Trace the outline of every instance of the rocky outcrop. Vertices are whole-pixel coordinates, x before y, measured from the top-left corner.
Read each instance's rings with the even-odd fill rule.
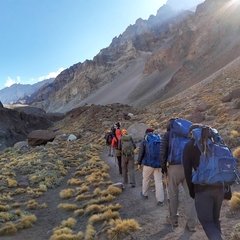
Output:
[[[46,117],[43,117],[31,115],[13,110],[5,108],[0,109],[0,150],[3,150],[4,148],[12,146],[17,142],[25,140],[29,132],[30,132],[36,129],[45,129],[51,126],[53,122],[49,121]]]
[[[53,141],[55,137],[55,133],[51,131],[47,130],[35,130],[30,133],[29,133],[27,137],[28,141],[28,144],[31,146],[35,146],[44,145],[48,143]]]

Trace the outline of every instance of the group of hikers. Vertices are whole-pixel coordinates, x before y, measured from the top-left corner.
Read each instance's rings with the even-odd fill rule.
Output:
[[[209,126],[198,124],[194,124],[186,119],[178,118],[168,120],[165,133],[160,134],[151,128],[147,128],[139,147],[137,163],[138,169],[142,169],[142,186],[141,197],[148,200],[148,189],[153,176],[155,187],[155,194],[158,206],[164,206],[164,186],[166,190],[169,210],[169,215],[166,220],[174,228],[178,226],[179,187],[181,185],[185,193],[185,213],[187,218],[186,229],[194,233],[198,218],[209,240],[221,240],[222,236],[220,224],[220,212],[222,203],[224,199],[231,199],[231,186],[239,177],[237,169],[237,162],[230,150],[225,144],[217,130]],[[109,156],[115,155],[117,159],[119,172],[123,178],[123,186],[125,187],[128,183],[128,173],[131,187],[136,187],[134,164],[134,152],[136,148],[133,138],[125,129],[121,129],[121,125],[118,121],[112,128],[110,132],[105,135],[106,142],[109,147]]]

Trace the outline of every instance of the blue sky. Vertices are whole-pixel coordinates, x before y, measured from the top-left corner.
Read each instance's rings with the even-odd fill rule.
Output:
[[[106,47],[110,44],[112,39],[122,33],[130,24],[134,24],[139,17],[146,19],[152,14],[155,15],[162,4],[166,2],[165,0],[0,0],[0,90],[14,82],[23,83],[33,83],[55,75],[60,71],[78,62],[82,62],[87,59],[92,59],[101,49]]]

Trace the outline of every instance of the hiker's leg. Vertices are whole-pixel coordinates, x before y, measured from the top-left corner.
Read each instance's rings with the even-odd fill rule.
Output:
[[[128,173],[127,164],[127,160],[125,156],[123,154],[122,159],[122,165],[121,163],[122,167],[122,171],[123,181],[124,184],[128,184]]]
[[[170,165],[168,169],[168,177],[169,185],[168,183],[169,189],[170,206],[169,211],[170,209],[170,219],[172,222],[174,224],[178,222],[177,209],[178,211],[178,186],[181,181],[181,177],[179,174],[179,170],[181,169],[181,165]]]
[[[142,190],[142,194],[145,196],[149,195],[148,194],[148,190],[150,181],[150,177],[152,174],[154,169],[148,166],[143,166],[143,175]]]
[[[214,222],[214,215],[213,217],[214,211],[214,198],[212,195],[212,189],[206,188],[206,190],[203,190],[195,193],[195,204],[198,218],[209,240],[222,240],[221,233],[221,232]]]
[[[163,202],[164,200],[164,193],[163,189],[162,176],[161,170],[160,168],[156,168],[155,170],[154,168],[154,177],[155,187],[155,191],[157,202]]]
[[[182,185],[183,185],[184,190],[185,194],[185,211],[187,218],[187,223],[186,223],[188,228],[191,229],[191,228],[195,228],[197,221],[197,215],[194,201],[195,200],[190,197],[188,188],[187,183],[185,178]]]
[[[122,161],[121,157],[122,159],[121,155],[119,156],[117,156],[118,163],[119,173],[121,176],[122,174]]]
[[[224,191],[222,187],[218,187],[220,188],[216,188],[212,193],[214,197],[213,219],[217,228],[218,228],[221,233],[220,219],[219,221],[220,216],[220,213],[222,204],[224,197]]]
[[[135,176],[134,161],[134,160],[133,156],[130,156],[128,162],[129,175],[130,179],[130,183],[135,186],[136,185]]]

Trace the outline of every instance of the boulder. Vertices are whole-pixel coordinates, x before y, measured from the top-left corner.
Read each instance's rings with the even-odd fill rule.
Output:
[[[4,108],[2,102],[0,100],[0,108]]]
[[[74,134],[70,134],[67,139],[67,141],[73,141],[77,140],[77,138]]]
[[[146,124],[142,123],[135,123],[133,124],[126,130],[129,132],[127,133],[132,135],[134,141],[137,142],[142,140],[145,134],[145,132],[148,127]]]
[[[35,130],[28,134],[27,138],[28,140],[28,144],[31,146],[35,146],[44,145],[48,142],[52,142],[53,141],[55,137],[55,133],[51,131],[47,130]]]
[[[26,141],[22,141],[18,142],[14,144],[14,148],[19,150],[28,149],[28,142]]]

